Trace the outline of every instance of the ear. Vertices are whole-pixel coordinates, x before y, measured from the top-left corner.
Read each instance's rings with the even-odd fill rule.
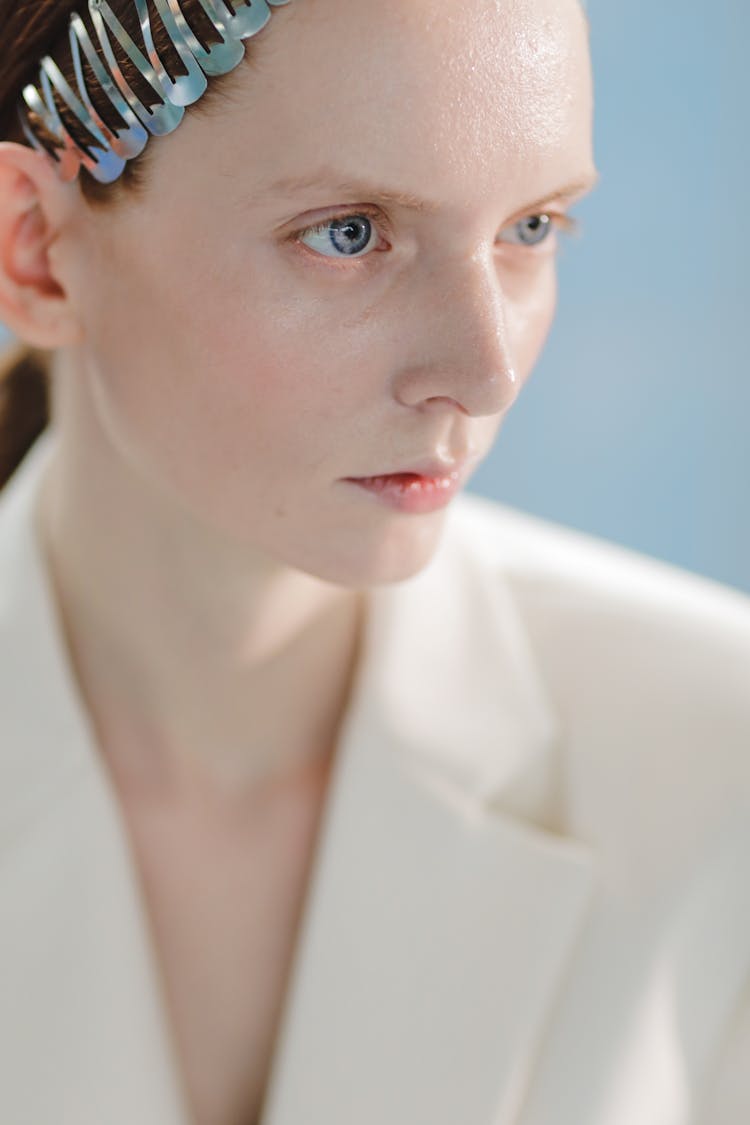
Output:
[[[51,158],[29,147],[13,142],[1,142],[0,147],[0,320],[23,341],[37,347],[51,349],[76,343],[81,340],[81,325],[64,283],[54,245],[76,206],[80,207],[80,188],[76,181],[65,183],[59,179]]]

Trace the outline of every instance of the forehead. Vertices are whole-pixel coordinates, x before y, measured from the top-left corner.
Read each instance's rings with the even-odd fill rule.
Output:
[[[499,181],[534,191],[558,186],[539,182],[546,177],[565,183],[579,178],[594,166],[591,151],[591,83],[586,20],[576,0],[427,0],[295,0],[275,11],[272,20],[247,53],[248,65],[238,69],[224,137],[237,130],[246,143],[217,148],[216,158],[227,176],[239,175],[260,194],[273,181],[295,178],[321,166],[339,167],[361,179],[396,183],[415,194],[456,200],[486,190],[497,199]]]

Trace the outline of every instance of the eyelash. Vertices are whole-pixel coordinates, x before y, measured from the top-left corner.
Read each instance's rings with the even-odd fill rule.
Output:
[[[394,227],[388,216],[378,208],[367,205],[333,214],[320,222],[298,229],[288,236],[300,249],[313,255],[317,259],[333,265],[349,261],[360,262],[372,256],[373,252],[348,259],[344,254],[340,258],[321,254],[301,242],[301,236],[312,233],[323,233],[327,227],[335,222],[359,216],[365,216],[381,226],[386,234],[392,237],[394,233]],[[552,222],[554,229],[565,235],[579,234],[581,230],[581,222],[572,216],[559,212],[545,211],[524,216],[515,221],[519,223],[526,219],[548,216]],[[538,247],[544,246],[547,239],[535,245],[510,244],[531,252],[539,253]]]

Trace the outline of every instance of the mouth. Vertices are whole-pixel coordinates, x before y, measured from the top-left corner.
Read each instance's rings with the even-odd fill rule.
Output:
[[[405,483],[416,480],[437,482],[458,479],[464,475],[476,458],[469,457],[455,458],[447,460],[437,457],[431,457],[418,461],[405,468],[399,468],[385,471],[381,473],[362,477],[348,477],[344,479],[360,482],[365,481],[376,481],[382,479],[400,480]]]
[[[373,476],[343,479],[369,487],[400,486],[404,488],[412,486],[431,486],[435,488],[448,488],[460,480],[460,472],[456,469],[449,471],[444,471],[438,474],[430,475],[410,471],[381,474]]]
[[[461,474],[455,469],[439,476],[431,477],[411,472],[404,472],[359,478],[345,478],[345,480],[357,486],[381,502],[402,512],[417,513],[427,513],[446,506],[459,491],[461,483]]]

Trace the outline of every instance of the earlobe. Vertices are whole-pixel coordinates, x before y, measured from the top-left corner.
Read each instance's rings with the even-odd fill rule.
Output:
[[[34,346],[47,349],[65,346],[80,341],[80,332],[75,313],[61,280],[55,273],[48,251],[57,236],[68,205],[68,186],[58,181],[50,163],[44,155],[13,142],[1,142],[0,147],[0,321],[22,340]]]

